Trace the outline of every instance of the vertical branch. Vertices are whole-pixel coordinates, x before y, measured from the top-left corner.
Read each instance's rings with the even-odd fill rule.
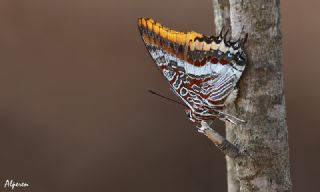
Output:
[[[232,29],[232,34],[234,38],[239,36],[244,25],[244,31],[249,33],[249,38],[245,48],[248,60],[247,68],[240,83],[240,89],[241,93],[236,104],[236,114],[242,118],[248,120],[247,124],[241,127],[237,126],[233,127],[237,139],[242,151],[246,151],[252,159],[244,159],[236,164],[237,175],[240,181],[240,190],[245,192],[250,191],[291,191],[291,185],[289,165],[289,155],[288,138],[285,109],[285,103],[283,89],[282,62],[281,37],[280,28],[280,0],[258,0],[254,1],[246,0],[230,0],[230,22]]]
[[[291,184],[289,164],[289,157],[288,136],[286,118],[285,102],[283,90],[282,59],[280,24],[280,0],[258,0],[254,1],[246,0],[229,0],[230,12],[230,18],[226,18],[224,3],[218,0],[213,0],[215,17],[216,28],[218,29],[225,24],[221,19],[230,19],[230,23],[233,39],[238,39],[243,26],[245,32],[249,33],[249,37],[245,47],[248,60],[246,69],[240,81],[240,93],[236,101],[234,106],[229,107],[228,112],[248,121],[246,124],[236,126],[226,123],[228,140],[237,145],[242,154],[247,154],[233,160],[227,157],[229,192],[242,191],[240,192],[263,191],[291,191]],[[235,180],[239,181],[238,186]]]

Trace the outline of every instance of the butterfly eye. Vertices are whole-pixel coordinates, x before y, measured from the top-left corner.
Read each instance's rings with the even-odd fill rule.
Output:
[[[232,58],[234,55],[232,53],[228,53],[227,57]]]

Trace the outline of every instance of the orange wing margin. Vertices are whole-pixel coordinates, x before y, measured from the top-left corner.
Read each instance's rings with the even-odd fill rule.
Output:
[[[194,41],[196,37],[201,38],[205,35],[192,31],[186,33],[173,30],[166,27],[157,22],[150,18],[139,18],[138,21],[138,26],[143,28],[148,31],[160,36],[160,37],[173,43],[174,43],[185,46],[185,45],[189,45],[192,51],[195,47]]]

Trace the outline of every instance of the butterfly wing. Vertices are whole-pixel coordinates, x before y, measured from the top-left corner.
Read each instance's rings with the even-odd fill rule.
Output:
[[[188,105],[191,110],[192,108],[193,102],[188,99],[188,93],[187,80],[186,82],[187,75],[184,68],[185,62],[183,59],[185,52],[185,47],[183,44],[181,36],[180,38],[181,44],[173,43],[173,42],[169,33],[170,30],[166,28],[160,24],[155,22],[151,19],[140,18],[139,21],[139,28],[141,36],[144,42],[146,47],[157,66],[160,71],[169,83],[170,86],[174,93],[182,99],[186,105]],[[175,36],[175,41],[177,41]]]
[[[199,111],[203,114],[208,113],[212,113],[212,109],[224,109],[226,99],[234,89],[245,67],[245,57],[243,52],[239,45],[239,42],[232,43],[225,40],[221,34],[217,37],[207,37],[201,34],[194,32],[183,33],[168,29],[152,19],[141,18],[137,21],[140,33],[148,51],[163,75],[169,83],[172,89],[190,108],[194,112]]]

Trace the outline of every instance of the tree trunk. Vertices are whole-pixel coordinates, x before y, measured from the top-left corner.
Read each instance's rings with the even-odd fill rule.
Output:
[[[289,164],[289,157],[288,136],[286,118],[285,102],[283,90],[282,58],[280,24],[280,0],[258,0],[254,1],[246,0],[213,0],[215,22],[217,32],[221,29],[223,24],[226,27],[231,26],[233,40],[238,39],[242,30],[249,35],[245,46],[245,50],[248,60],[246,69],[240,81],[240,92],[234,106],[228,106],[228,112],[248,121],[244,124],[235,126],[227,122],[226,129],[227,139],[232,142],[239,148],[243,154],[236,158],[227,158],[228,182],[228,192],[277,191],[291,191],[291,184]]]

